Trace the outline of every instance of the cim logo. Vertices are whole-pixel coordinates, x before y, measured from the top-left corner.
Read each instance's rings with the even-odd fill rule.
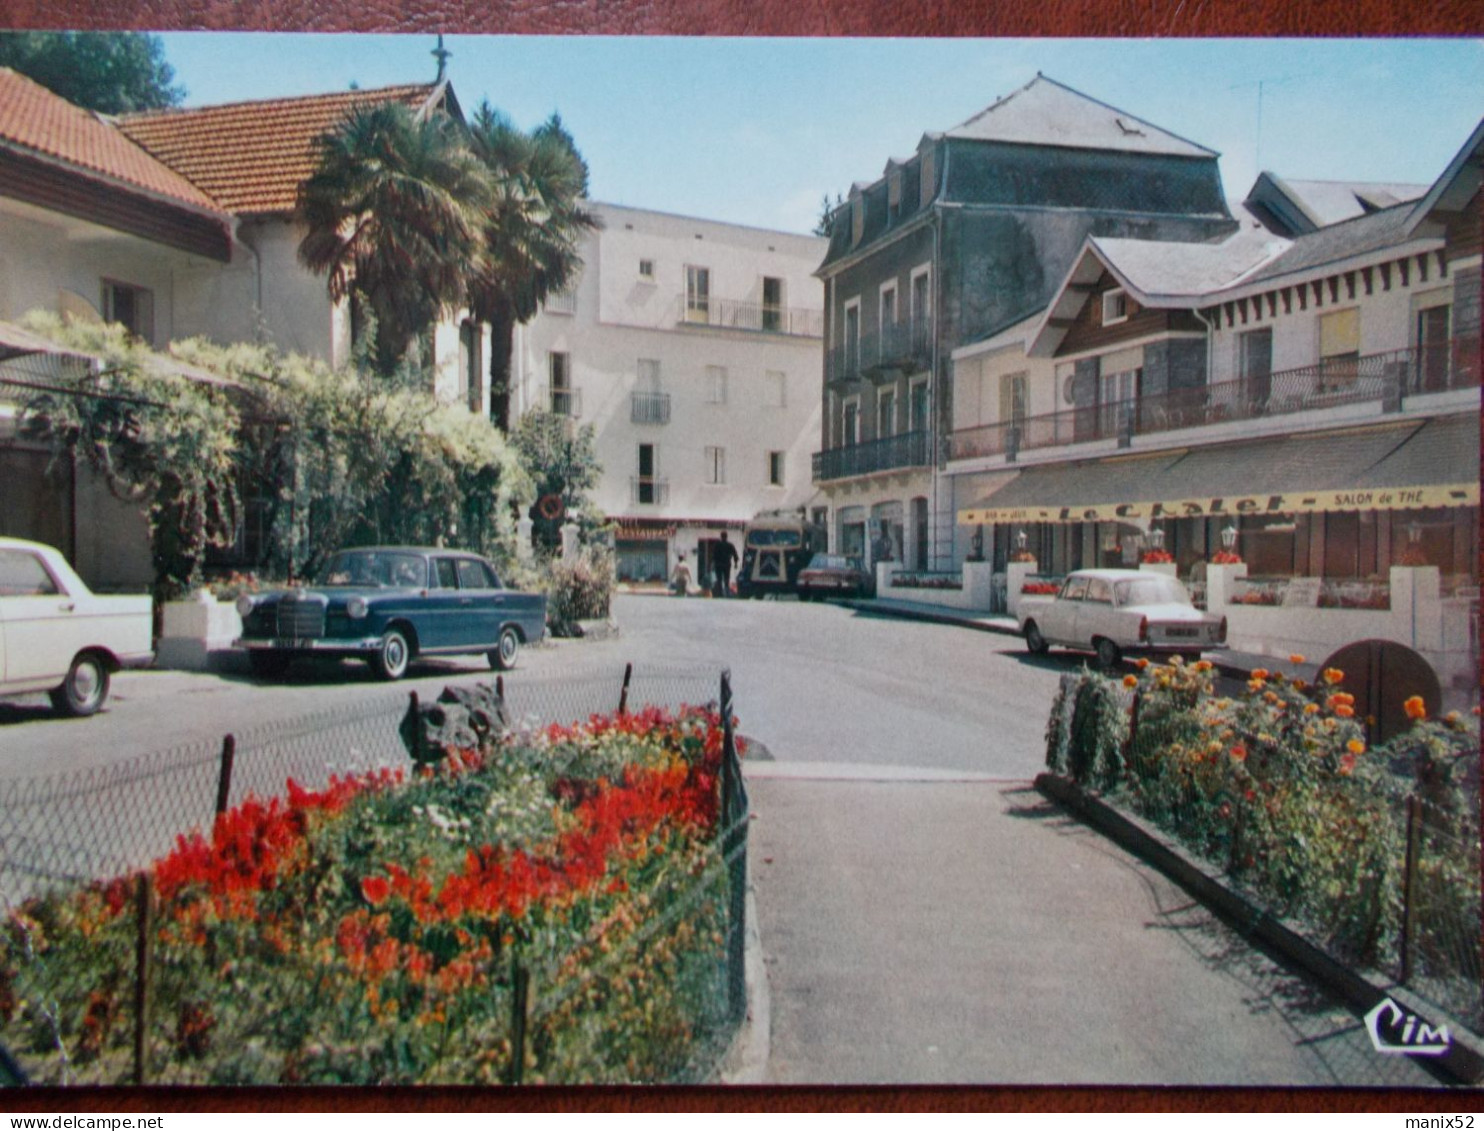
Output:
[[[1382,1054],[1437,1056],[1445,1054],[1451,1046],[1451,1039],[1446,1025],[1435,1028],[1415,1015],[1407,1013],[1389,997],[1384,999],[1365,1015],[1366,1028],[1375,1049]]]

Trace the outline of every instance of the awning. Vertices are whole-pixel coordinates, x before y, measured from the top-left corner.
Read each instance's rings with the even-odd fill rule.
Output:
[[[1426,421],[1376,425],[1316,434],[1303,434],[1147,456],[1123,457],[1024,469],[1015,480],[957,514],[961,524],[1108,521],[1146,522],[1150,519],[1479,505],[1479,421],[1472,413]]]

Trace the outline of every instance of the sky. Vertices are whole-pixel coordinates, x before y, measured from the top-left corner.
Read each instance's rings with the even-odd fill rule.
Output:
[[[819,216],[821,198],[881,176],[888,158],[910,156],[924,132],[948,129],[1041,74],[1219,153],[1226,195],[1240,201],[1262,168],[1292,179],[1431,183],[1459,150],[1484,114],[1484,39],[1378,39],[1356,40],[797,39],[454,36],[447,37],[449,76],[466,114],[485,99],[528,129],[557,111],[589,163],[594,200],[781,230],[808,232]],[[204,32],[163,34],[165,53],[192,105],[432,80],[434,37]]]

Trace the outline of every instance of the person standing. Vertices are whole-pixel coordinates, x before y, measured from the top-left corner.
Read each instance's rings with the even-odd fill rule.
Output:
[[[713,590],[714,597],[727,597],[730,593],[730,579],[732,570],[737,560],[737,551],[729,542],[727,533],[723,531],[720,536],[720,542],[713,547],[711,557],[714,583]]]

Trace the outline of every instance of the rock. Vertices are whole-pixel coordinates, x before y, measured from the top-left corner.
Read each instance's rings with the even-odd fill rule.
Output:
[[[413,761],[419,764],[433,765],[444,759],[454,749],[484,749],[509,730],[510,723],[503,699],[494,685],[482,683],[469,687],[446,686],[435,702],[421,705],[414,692],[399,728],[399,734]]]

